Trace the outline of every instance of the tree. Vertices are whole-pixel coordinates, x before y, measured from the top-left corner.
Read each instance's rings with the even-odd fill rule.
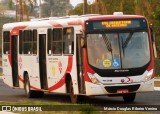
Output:
[[[4,15],[4,14],[7,9],[7,7],[3,5],[0,5],[0,15]]]
[[[69,15],[82,15],[83,13],[83,4],[81,3],[82,4],[78,4],[74,9],[69,12]]]
[[[35,0],[16,0],[16,20],[19,21],[24,21],[29,20],[29,16],[30,14],[33,10],[33,5],[34,7],[37,3],[37,1]]]
[[[64,1],[60,0],[44,0],[44,3],[42,5],[42,10],[43,8],[42,12],[42,16],[45,17],[60,16],[64,16],[68,14],[69,10],[73,9],[71,8],[73,7],[69,4],[69,0],[62,0]]]
[[[15,3],[11,0],[8,0],[8,4],[7,2],[9,10],[14,10],[15,9],[14,4]]]

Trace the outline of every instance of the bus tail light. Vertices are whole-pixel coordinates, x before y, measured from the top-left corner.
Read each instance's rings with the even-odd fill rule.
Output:
[[[144,81],[149,81],[151,79],[154,72],[153,70],[154,69],[150,70],[146,76],[145,75]]]
[[[94,76],[95,75],[88,72],[87,73],[89,77],[92,82],[92,83],[97,84],[99,84],[100,83],[98,79]]]

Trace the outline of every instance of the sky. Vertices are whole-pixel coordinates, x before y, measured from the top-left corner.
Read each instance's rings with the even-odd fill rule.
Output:
[[[70,0],[70,2],[74,7],[78,4],[83,2],[83,0]]]

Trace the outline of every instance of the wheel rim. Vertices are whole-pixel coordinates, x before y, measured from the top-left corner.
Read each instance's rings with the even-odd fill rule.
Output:
[[[28,95],[30,91],[29,84],[27,80],[26,85],[26,94]]]

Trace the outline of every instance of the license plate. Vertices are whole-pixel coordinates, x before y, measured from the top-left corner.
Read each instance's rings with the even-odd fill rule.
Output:
[[[122,90],[117,90],[117,93],[121,94],[130,92],[127,90],[129,89],[120,89]]]

